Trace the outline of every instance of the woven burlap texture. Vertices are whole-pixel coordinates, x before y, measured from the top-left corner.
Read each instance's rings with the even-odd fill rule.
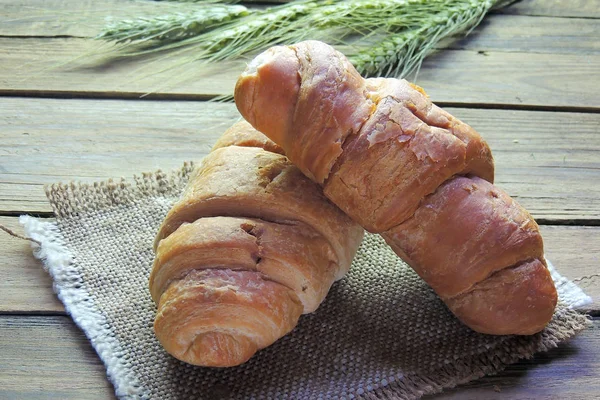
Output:
[[[199,368],[182,363],[169,356],[155,339],[152,327],[156,308],[148,291],[148,279],[154,255],[152,249],[155,234],[164,217],[183,189],[192,166],[187,163],[180,172],[147,174],[131,182],[105,182],[92,185],[53,185],[46,190],[56,215],[54,222],[23,217],[26,233],[43,244],[36,251],[53,277],[57,294],[74,320],[86,334],[105,364],[118,397],[152,399],[231,399],[414,398],[455,386],[501,370],[508,364],[556,346],[587,326],[587,319],[567,307],[586,297],[575,285],[556,274],[561,301],[551,324],[542,332],[531,337],[482,335],[471,331],[455,319],[428,286],[388,248],[379,236],[367,234],[347,276],[333,286],[326,300],[315,313],[302,316],[295,330],[239,367],[224,369]]]

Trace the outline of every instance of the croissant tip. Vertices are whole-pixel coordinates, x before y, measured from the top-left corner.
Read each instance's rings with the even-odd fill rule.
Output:
[[[231,367],[241,365],[250,359],[258,349],[253,342],[242,336],[237,337],[225,332],[208,332],[196,336],[193,341],[183,353],[177,356],[180,360],[194,365],[208,367]]]

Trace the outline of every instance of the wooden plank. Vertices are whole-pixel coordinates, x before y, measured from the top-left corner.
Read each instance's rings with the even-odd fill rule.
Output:
[[[558,347],[548,352],[539,354],[530,360],[525,360],[510,366],[503,372],[495,376],[490,376],[435,396],[423,397],[430,400],[478,400],[482,399],[491,400],[514,399],[514,400],[545,399],[597,399],[600,392],[600,339],[600,319],[594,319],[592,327],[585,330],[569,342]]]
[[[0,312],[25,313],[59,312],[63,310],[62,306],[53,294],[51,280],[43,270],[40,262],[31,256],[31,250],[28,243],[22,240],[13,238],[0,231],[0,276],[4,277],[0,282]],[[600,227],[542,226],[541,231],[544,238],[547,256],[564,276],[571,280],[599,273],[600,235]],[[582,308],[582,311],[600,312],[600,277],[580,280],[580,284],[587,294],[594,298],[594,302],[591,306]],[[0,224],[22,234],[22,229],[18,224],[17,217],[0,217]]]
[[[14,399],[114,399],[110,385],[104,376],[102,365],[82,333],[65,317],[25,317],[1,316],[0,321],[0,358],[4,361],[0,366],[0,397]],[[595,319],[591,328],[582,332],[568,343],[546,353],[537,354],[533,359],[513,364],[496,376],[486,377],[472,383],[435,396],[429,396],[428,399],[505,399],[558,398],[595,399],[600,391],[600,382],[597,378],[600,371],[600,321]]]
[[[576,281],[577,285],[581,287],[587,295],[592,297],[593,303],[587,307],[582,307],[581,311],[590,311],[594,314],[600,312],[600,270],[600,227],[564,226],[540,226],[541,232],[544,239],[544,247],[546,256],[563,276],[570,280]]]
[[[573,17],[592,18],[600,18],[600,0],[520,0],[501,10],[502,13],[523,15],[540,16]]]
[[[208,152],[214,142],[239,116],[233,104],[183,102],[62,100],[2,98],[0,102],[0,125],[3,139],[0,145],[2,160],[0,168],[0,212],[44,212],[51,211],[41,185],[63,181],[79,180],[90,182],[109,178],[130,177],[134,174],[159,170],[169,171],[181,167],[184,161],[199,160]]]
[[[1,0],[1,8],[2,24],[0,24],[0,36],[68,36],[91,37],[96,36],[108,20],[117,20],[187,11],[198,8],[192,4],[183,4],[175,2],[104,0],[100,2],[92,0],[21,0],[17,1]]]
[[[51,317],[44,316],[34,317],[0,316],[0,398],[8,399],[114,399],[114,389],[106,377],[104,367],[87,339],[68,317],[55,316]]]
[[[138,60],[133,59],[117,61],[107,64],[90,57],[98,51],[99,43],[89,39],[39,38],[0,38],[0,95],[20,93],[28,95],[51,95],[60,94],[102,97],[130,97],[137,98],[149,92],[167,93],[172,95],[184,97],[202,97],[233,93],[235,81],[244,68],[244,62],[221,63],[217,66],[201,68],[193,63],[180,67],[181,57],[170,57],[165,60],[163,55],[155,55]],[[75,62],[78,57],[81,63]]]
[[[0,36],[64,36],[95,37],[105,25],[107,17],[117,20],[138,16],[157,15],[172,12],[190,11],[190,4],[145,1],[125,2],[114,0],[101,2],[54,0],[50,1],[36,0],[29,0],[16,3],[9,2],[4,11],[7,21],[0,25]],[[595,54],[600,53],[600,25],[593,19],[583,18],[537,17],[500,14],[491,14],[471,34],[468,38],[449,44],[452,49],[471,49],[485,51],[506,51]]]
[[[85,39],[14,39],[0,38],[0,94],[25,95],[52,95],[112,97],[138,97],[149,92],[176,97],[204,98],[211,96],[233,93],[235,81],[245,67],[244,61],[234,61],[206,67],[190,64],[179,65],[186,55],[163,59],[158,55],[145,59],[75,67],[62,65],[92,51],[98,43]],[[477,51],[447,50],[433,55],[424,62],[417,80],[436,102],[478,104],[530,106],[599,108],[600,102],[600,54],[549,54],[506,52],[486,52],[480,55]]]
[[[95,37],[105,24],[108,18],[115,20],[188,11],[195,8],[195,5],[167,2],[105,0],[101,2],[90,0],[79,1],[73,0],[30,0],[10,1],[4,0],[1,13],[3,22],[0,26],[0,36],[66,36]],[[581,0],[569,1],[553,0],[549,1],[539,0],[521,0],[510,6],[493,13],[486,18],[489,22],[484,29],[492,35],[497,20],[503,20],[502,15],[522,16],[512,24],[512,30],[502,31],[509,35],[506,40],[518,40],[521,35],[528,38],[537,37],[539,29],[546,31],[546,24],[556,24],[557,31],[548,31],[549,36],[556,36],[563,26],[574,26],[587,31],[593,28],[594,23],[593,18],[600,18],[600,0]],[[578,36],[583,34],[575,29],[569,33]],[[530,16],[538,17],[543,16],[556,18],[537,19]],[[574,46],[582,46],[578,41],[573,41]],[[591,21],[576,20],[577,16]],[[548,45],[552,46],[552,41],[548,39]]]
[[[95,37],[109,21],[116,21],[141,17],[150,17],[176,13],[189,13],[201,8],[201,5],[190,2],[175,2],[142,0],[134,1],[104,0],[100,2],[89,0],[21,0],[17,1],[1,0],[2,7],[0,15],[2,19],[0,26],[0,36],[43,36],[47,37],[58,36]],[[274,3],[270,6],[278,5],[279,1],[254,0],[256,1],[245,1],[244,5],[253,8],[262,8],[269,6],[262,3]]]
[[[537,218],[549,221],[589,220],[600,219],[600,186],[596,184],[600,179],[600,138],[597,134],[600,124],[600,116],[596,114],[460,109],[448,108],[451,113],[470,124],[488,141],[494,156],[496,167],[496,184],[515,198]]]
[[[41,185],[63,181],[80,180],[88,182],[111,178],[130,177],[135,174],[161,169],[167,171],[180,167],[184,161],[201,159],[221,133],[240,117],[234,105],[202,102],[183,102],[1,98],[0,103],[0,131],[3,139],[0,145],[0,213],[51,212]],[[488,140],[496,159],[497,184],[515,197],[538,218],[555,221],[600,219],[600,186],[592,184],[600,181],[600,138],[597,134],[600,124],[600,114],[561,113],[448,108],[450,112],[472,125]]]
[[[450,44],[449,48],[456,49],[468,49],[480,51],[495,51],[563,54],[600,54],[600,24],[598,20],[583,18],[538,17],[496,14],[488,16],[481,23],[471,34]]]
[[[51,277],[44,271],[40,262],[33,257],[31,247],[28,241],[12,237],[0,230],[0,280],[0,312],[64,312],[64,307],[53,292]],[[16,217],[0,217],[0,224],[22,235],[23,231]]]
[[[446,50],[432,55],[424,61],[416,82],[424,88],[435,102],[454,103],[467,103],[471,105],[508,105],[526,108],[543,106],[548,107],[579,107],[593,109],[600,107],[600,95],[593,92],[600,89],[600,71],[597,67],[600,63],[600,55],[549,54],[498,52],[483,52]],[[574,63],[580,63],[577,67]]]

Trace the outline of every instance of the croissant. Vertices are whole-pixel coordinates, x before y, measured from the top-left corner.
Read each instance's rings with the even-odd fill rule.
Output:
[[[343,55],[324,43],[307,40],[296,45],[274,47],[256,57],[238,79],[235,90],[236,106],[245,119],[279,145],[292,162],[307,176],[322,186],[326,196],[368,231],[381,234],[394,251],[426,281],[459,319],[475,331],[491,334],[532,334],[541,330],[551,320],[557,301],[557,294],[544,259],[543,242],[536,223],[526,210],[493,184],[494,164],[489,147],[475,130],[432,103],[422,88],[403,80],[379,78],[363,79]]]
[[[156,255],[149,282],[151,295],[158,307],[154,325],[155,333],[165,350],[180,360],[196,365],[222,367],[238,365],[248,360],[256,351],[270,345],[295,327],[301,314],[313,312],[325,298],[332,284],[346,273],[363,236],[363,229],[325,198],[320,187],[308,179],[282,155],[279,147],[244,121],[230,128],[219,140],[211,152],[193,172],[181,198],[168,213],[158,233],[155,244]]]

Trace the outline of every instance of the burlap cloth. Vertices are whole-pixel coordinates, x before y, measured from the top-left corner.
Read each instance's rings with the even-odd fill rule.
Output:
[[[237,398],[278,399],[364,398],[374,399],[415,398],[449,388],[501,370],[508,364],[556,346],[586,326],[588,319],[569,308],[590,300],[577,286],[554,273],[560,296],[560,304],[552,321],[543,332],[529,337],[484,335],[475,333],[458,322],[429,288],[412,270],[399,260],[377,235],[367,235],[347,276],[333,286],[326,300],[314,314],[302,316],[295,330],[239,367],[223,369],[193,367],[171,358],[155,339],[152,328],[155,306],[150,297],[147,283],[153,258],[152,245],[157,228],[186,183],[191,166],[186,164],[181,171],[171,174],[147,174],[131,182],[105,182],[92,185],[53,185],[46,190],[56,215],[54,221],[21,217],[28,235],[42,243],[34,249],[54,279],[56,292],[77,325],[84,331],[106,366],[108,375],[119,398],[166,399],[222,399]]]

